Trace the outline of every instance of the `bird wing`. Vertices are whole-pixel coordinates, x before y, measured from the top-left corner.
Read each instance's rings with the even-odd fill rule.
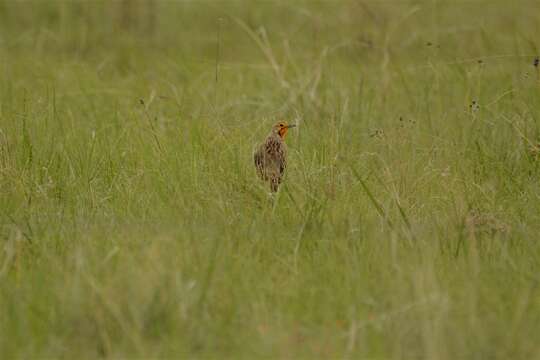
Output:
[[[263,155],[260,147],[258,148],[257,148],[253,155],[255,167],[259,168],[263,166]]]
[[[265,161],[265,150],[264,146],[259,146],[254,153],[253,157],[254,159],[254,163],[258,173],[261,178],[264,179],[266,178],[265,173],[265,166],[266,168]]]

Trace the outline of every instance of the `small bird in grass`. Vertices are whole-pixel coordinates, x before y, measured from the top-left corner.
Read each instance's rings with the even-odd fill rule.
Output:
[[[289,128],[297,126],[294,124],[288,124],[285,122],[279,122],[273,126],[271,131],[264,142],[260,145],[258,147],[254,154],[254,161],[258,174],[262,180],[270,182],[270,187],[272,192],[277,192],[278,188],[280,184],[286,167],[287,147],[284,140]]]

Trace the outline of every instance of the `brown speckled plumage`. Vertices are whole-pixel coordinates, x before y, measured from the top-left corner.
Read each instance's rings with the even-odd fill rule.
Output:
[[[281,122],[275,125],[274,125],[271,132],[263,143],[257,149],[254,154],[254,161],[258,174],[263,181],[269,181],[272,193],[277,191],[282,180],[287,163],[287,148],[284,139],[288,129],[295,126]]]

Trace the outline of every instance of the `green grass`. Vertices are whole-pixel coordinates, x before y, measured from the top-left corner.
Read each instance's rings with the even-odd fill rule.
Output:
[[[394,359],[540,358],[540,154],[540,72],[532,64],[539,53],[540,5],[534,1],[491,0],[450,2],[232,1],[134,1],[128,14],[123,2],[71,1],[0,1],[0,358],[10,358],[345,358]],[[252,150],[279,118],[299,124],[290,134],[288,175],[274,200],[257,178],[252,163]]]

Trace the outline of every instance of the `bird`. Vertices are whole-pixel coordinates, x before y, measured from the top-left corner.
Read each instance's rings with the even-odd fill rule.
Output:
[[[288,124],[285,122],[281,121],[273,125],[270,133],[266,138],[264,142],[258,146],[253,156],[256,169],[259,176],[262,180],[270,183],[270,188],[271,192],[277,192],[283,176],[287,163],[287,147],[284,140],[289,129],[295,127],[295,124]]]

